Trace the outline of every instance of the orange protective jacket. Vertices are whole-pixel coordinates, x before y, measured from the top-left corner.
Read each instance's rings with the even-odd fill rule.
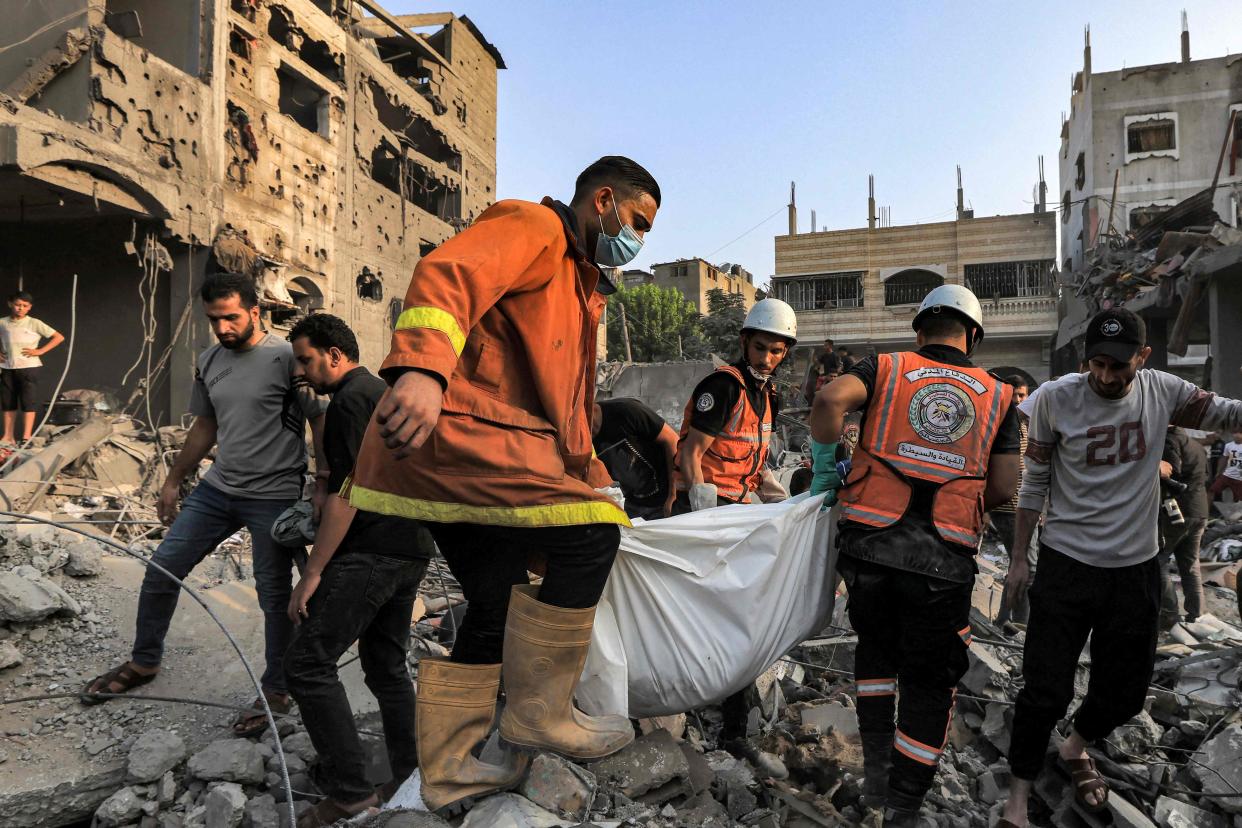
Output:
[[[354,472],[342,492],[359,509],[427,521],[534,527],[606,523],[629,525],[626,515],[610,498],[594,490],[609,485],[610,477],[592,450],[590,420],[593,407],[597,327],[605,299],[595,290],[601,276],[548,198],[540,204],[515,200],[498,201],[465,230],[422,259],[415,269],[382,371],[411,367],[434,375],[446,386],[441,416],[427,441],[404,460],[395,462],[372,421],[360,449]]]
[[[776,403],[776,392],[769,383],[762,391],[767,397],[765,416],[761,418],[750,401],[743,374],[734,365],[724,365],[715,370],[729,374],[741,387],[741,392],[723,432],[716,436],[703,455],[700,463],[704,481],[717,487],[718,496],[740,502],[760,487],[764,465],[767,459]],[[689,431],[695,398],[691,398],[685,407],[679,439],[679,451]],[[679,491],[688,491],[690,486],[679,466],[677,473],[677,487]]]
[[[940,537],[949,542],[976,549],[982,537],[985,486],[991,449],[1010,404],[1013,389],[980,368],[945,365],[912,352],[879,355],[876,377],[860,440],[852,455],[852,469],[840,494],[843,519],[878,528],[892,525],[904,516],[911,498],[910,477],[940,484],[933,499],[932,520]]]

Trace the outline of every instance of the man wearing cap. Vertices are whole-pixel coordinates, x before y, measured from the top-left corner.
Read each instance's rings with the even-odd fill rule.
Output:
[[[1006,502],[1016,489],[1020,435],[1010,386],[970,362],[969,355],[983,336],[982,309],[975,295],[961,285],[944,285],[929,292],[913,322],[918,350],[865,358],[817,394],[811,412],[813,471],[812,493],[826,493],[826,503],[834,502],[840,489],[839,569],[848,587],[850,620],[858,636],[855,666],[858,717],[864,756],[863,805],[869,808],[885,807],[884,825],[913,827],[944,748],[957,684],[968,668],[971,596],[985,509]],[[862,409],[861,432],[844,487],[835,467],[845,414]]]
[[[1161,598],[1158,552],[1159,477],[1166,428],[1170,425],[1211,430],[1242,427],[1242,402],[1217,397],[1169,373],[1141,368],[1150,354],[1142,319],[1120,307],[1094,316],[1085,334],[1088,371],[1046,386],[1032,409],[1007,590],[1011,601],[1027,589],[1029,574],[1025,551],[1046,500],[1038,573],[1029,592],[1030,614],[1023,659],[1024,686],[1017,698],[1009,758],[1014,780],[1000,826],[1026,826],[1030,790],[1043,765],[1050,734],[1073,698],[1075,675],[1081,650],[1091,638],[1091,675],[1088,691],[1059,750],[1059,764],[1072,779],[1078,808],[1097,813],[1107,807],[1108,788],[1085,751],[1088,744],[1104,737],[1142,710],[1153,669]]]

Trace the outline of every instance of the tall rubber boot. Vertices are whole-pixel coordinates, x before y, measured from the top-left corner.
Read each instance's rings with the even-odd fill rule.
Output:
[[[880,809],[884,807],[888,791],[888,781],[891,764],[891,754],[893,742],[893,734],[875,733],[861,733],[864,764],[864,774],[861,803],[865,809]]]
[[[469,806],[474,797],[508,789],[519,783],[527,769],[528,757],[508,750],[505,765],[483,763],[471,752],[490,732],[494,719],[502,665],[475,665],[454,663],[445,659],[425,658],[419,662],[416,702],[416,735],[422,798],[428,809],[445,814],[455,813]]]
[[[573,698],[590,644],[595,608],[577,609],[554,607],[535,600],[538,587],[530,585],[513,586],[505,631],[503,673],[507,703],[500,720],[499,731],[501,738],[513,745],[532,750],[547,750],[572,759],[591,760],[611,755],[634,740],[634,731],[627,717],[620,716],[588,716],[574,706]]]

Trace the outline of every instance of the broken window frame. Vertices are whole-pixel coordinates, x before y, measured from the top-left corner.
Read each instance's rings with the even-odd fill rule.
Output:
[[[1075,183],[1075,187],[1078,191],[1082,191],[1086,182],[1086,162],[1085,151],[1078,154],[1075,164],[1076,174]]]
[[[1072,209],[1071,192],[1067,189],[1063,195],[1061,209],[1061,219],[1062,223],[1068,223],[1070,219]]]
[[[1053,276],[1055,259],[1020,260],[967,264],[962,267],[965,285],[982,301],[990,299],[1013,299],[1051,297],[1055,290],[1055,280]]]
[[[331,99],[330,93],[287,62],[281,61],[276,69],[279,90],[278,111],[291,121],[306,131],[327,140],[331,139],[331,119],[330,115]],[[319,96],[313,105],[315,109],[315,128],[310,127],[294,113],[286,110],[286,91],[302,111],[308,111],[311,104],[298,102],[293,89],[286,90],[284,78],[288,78],[304,87],[310,87],[318,92]]]
[[[1178,112],[1159,112],[1137,115],[1125,116],[1123,137],[1126,163],[1153,157],[1168,157],[1176,160],[1180,158],[1180,142]],[[1166,135],[1171,140],[1168,146],[1157,145],[1156,137],[1161,135]],[[1151,143],[1151,147],[1143,148],[1145,144]]]
[[[864,308],[864,271],[844,271],[810,274],[791,278],[783,277],[772,282],[772,296],[782,299],[796,311],[851,309]]]
[[[1234,118],[1233,133],[1229,155],[1228,177],[1233,177],[1242,174],[1242,103],[1237,103],[1229,106],[1227,113],[1227,118],[1237,114]]]
[[[1174,206],[1176,202],[1152,203],[1140,205],[1129,205],[1127,212],[1127,231],[1137,231],[1166,213]]]

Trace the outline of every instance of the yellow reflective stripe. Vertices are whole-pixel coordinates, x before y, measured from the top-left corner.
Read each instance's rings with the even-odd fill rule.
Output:
[[[394,331],[422,328],[427,328],[440,331],[446,335],[456,355],[460,356],[467,338],[454,317],[442,309],[424,306],[407,308],[399,315]]]
[[[417,520],[441,523],[469,523],[521,527],[535,527],[577,525],[604,523],[631,526],[630,521],[624,512],[612,502],[593,501],[518,507],[494,506],[482,506],[417,499],[371,489],[352,483],[349,487],[349,501],[352,506],[368,511]]]

